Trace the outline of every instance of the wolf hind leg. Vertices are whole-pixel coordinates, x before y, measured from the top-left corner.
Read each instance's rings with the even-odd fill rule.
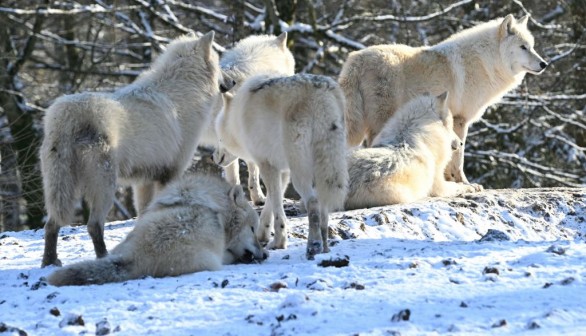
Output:
[[[45,267],[49,265],[62,266],[62,264],[57,255],[57,244],[60,227],[57,222],[50,217],[44,226],[44,237],[45,241],[44,252],[41,267]]]
[[[310,197],[306,203],[306,208],[308,213],[309,229],[307,248],[306,252],[306,256],[308,260],[314,260],[315,255],[323,252],[323,242],[321,229],[320,222],[320,214],[319,210],[318,201],[316,197]]]
[[[113,204],[113,199],[116,188],[116,177],[113,171],[105,172],[104,171],[103,178],[98,181],[94,181],[94,185],[89,185],[85,188],[87,190],[83,196],[90,209],[90,212],[87,225],[88,231],[93,243],[95,252],[97,258],[101,258],[107,256],[107,251],[104,240],[104,226],[106,219],[108,213]]]

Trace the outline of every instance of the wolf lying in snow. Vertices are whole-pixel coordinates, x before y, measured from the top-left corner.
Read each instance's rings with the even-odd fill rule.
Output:
[[[408,102],[396,111],[384,125],[379,134],[373,141],[372,148],[358,149],[348,154],[348,162],[350,181],[345,207],[347,210],[401,203],[408,203],[429,196],[453,196],[464,193],[483,190],[479,185],[445,181],[444,172],[453,152],[461,146],[461,141],[453,130],[452,117],[447,106],[447,92],[437,97],[428,95],[419,96]]]
[[[359,145],[366,135],[367,146],[372,146],[375,136],[379,134],[386,120],[410,99],[426,92],[437,95],[447,90],[451,93],[447,104],[454,115],[454,130],[464,143],[469,125],[480,118],[487,107],[501,99],[504,94],[520,84],[526,73],[540,74],[548,64],[534,51],[534,39],[527,27],[528,15],[517,21],[511,14],[506,17],[493,20],[462,31],[434,46],[413,48],[405,45],[378,45],[351,53],[343,67],[339,80],[346,97],[346,119],[349,146]],[[463,170],[463,146],[453,157],[446,175],[448,179],[467,183]]]
[[[137,219],[135,227],[121,243],[115,247],[109,255],[103,258],[76,263],[57,270],[48,277],[49,283],[56,286],[98,284],[136,279],[146,276],[160,277],[173,276],[207,270],[217,270],[226,263],[262,261],[267,258],[267,254],[260,245],[255,234],[259,221],[257,213],[248,203],[241,186],[233,186],[217,177],[202,175],[184,177],[168,185],[152,202],[141,217]]]
[[[172,42],[154,64],[133,83],[110,94],[84,93],[61,97],[48,109],[44,121],[45,136],[40,151],[41,162],[46,206],[49,218],[45,226],[45,248],[42,263],[43,267],[50,264],[61,265],[57,255],[57,239],[60,226],[69,224],[72,220],[76,198],[83,197],[88,203],[90,210],[88,229],[98,258],[108,254],[103,239],[103,228],[107,213],[111,207],[117,181],[132,184],[136,209],[140,215],[158,189],[182,174],[193,156],[200,136],[210,117],[210,109],[215,100],[220,99],[220,84],[226,91],[233,83],[224,83],[219,67],[218,54],[211,48],[215,33],[211,32],[198,39],[191,36],[184,36]]]
[[[268,192],[266,204],[261,213],[261,225],[258,236],[261,241],[269,241],[271,223],[274,217],[275,236],[268,246],[272,248],[286,248],[287,238],[286,218],[282,203],[284,190],[288,182],[290,172],[293,185],[302,198],[308,212],[309,226],[307,256],[310,260],[315,254],[329,251],[327,243],[329,211],[342,206],[346,192],[348,173],[344,154],[346,150],[344,119],[344,100],[342,92],[336,82],[325,76],[299,74],[288,77],[255,76],[246,81],[233,98],[229,93],[225,94],[224,108],[215,120],[220,147],[214,155],[217,163],[227,165],[234,157],[228,154],[254,161],[258,166]]]
[[[234,93],[246,79],[254,75],[267,74],[288,76],[294,74],[295,59],[287,46],[287,33],[285,32],[277,37],[266,35],[250,36],[238,42],[234,47],[223,54],[220,60],[220,66],[224,74],[233,79],[237,85],[230,91]],[[260,186],[258,167],[252,162],[248,160],[248,184],[251,200],[258,205],[264,204],[265,197]],[[217,147],[217,138],[213,119],[202,136],[201,144],[213,147]],[[233,184],[240,184],[238,160],[233,163],[225,167],[227,181]],[[217,108],[214,112],[214,118],[221,109]]]

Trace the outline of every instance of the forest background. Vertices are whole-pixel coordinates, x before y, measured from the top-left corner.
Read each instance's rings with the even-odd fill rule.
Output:
[[[465,172],[471,180],[488,188],[586,187],[586,0],[509,1],[347,0],[323,1],[297,0],[232,0],[202,1],[176,0],[53,1],[49,0],[0,0],[0,232],[41,228],[45,214],[38,151],[43,136],[42,119],[46,109],[58,96],[85,91],[112,91],[131,82],[144,70],[171,39],[187,32],[205,33],[213,29],[216,33],[216,48],[220,53],[239,40],[252,34],[278,34],[287,30],[289,37],[288,44],[296,59],[296,71],[337,77],[349,52],[375,44],[401,43],[413,46],[432,45],[461,30],[482,22],[513,13],[517,18],[531,13],[529,27],[535,37],[537,51],[551,64],[541,76],[527,75],[522,85],[506,95],[500,103],[488,108],[482,119],[473,125],[467,138]],[[109,220],[124,219],[134,216],[129,188],[120,187]],[[80,207],[78,222],[83,223],[84,209]]]

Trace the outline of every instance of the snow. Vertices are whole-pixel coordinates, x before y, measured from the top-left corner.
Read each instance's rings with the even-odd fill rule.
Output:
[[[290,217],[289,248],[272,252],[268,260],[261,264],[225,266],[222,270],[165,278],[148,278],[121,283],[80,287],[52,287],[43,280],[55,267],[39,268],[43,247],[43,230],[1,233],[0,238],[0,329],[17,336],[20,330],[32,335],[89,335],[109,333],[115,335],[399,335],[443,334],[464,335],[497,334],[512,335],[586,335],[586,268],[586,189],[531,191],[488,191],[464,198],[426,200],[413,204],[336,213],[330,216],[332,252],[318,256],[312,262],[305,259],[306,217]],[[61,228],[58,250],[64,264],[94,258],[93,247],[85,226]],[[113,248],[133,228],[133,221],[107,223],[105,234],[108,249]],[[320,267],[320,263],[346,258],[350,260],[346,267]],[[506,237],[481,240],[490,228]]]

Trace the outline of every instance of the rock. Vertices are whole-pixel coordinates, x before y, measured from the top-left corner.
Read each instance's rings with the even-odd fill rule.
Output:
[[[505,241],[510,241],[510,237],[505,233],[501,231],[493,229],[488,229],[487,233],[482,237],[481,237],[479,241],[482,242]]]

